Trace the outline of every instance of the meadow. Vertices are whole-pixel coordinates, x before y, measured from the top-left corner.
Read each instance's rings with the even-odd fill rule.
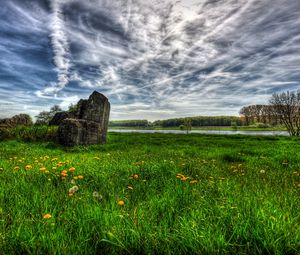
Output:
[[[141,134],[109,133],[108,144],[83,147],[64,148],[52,142],[27,142],[20,140],[0,141],[0,254],[300,254],[300,212],[300,139],[285,137],[250,137],[238,135],[222,136],[191,134],[186,135],[162,134]]]

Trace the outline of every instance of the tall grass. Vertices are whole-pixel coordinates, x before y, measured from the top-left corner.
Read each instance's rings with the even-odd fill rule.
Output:
[[[170,134],[122,134],[110,133],[108,144],[99,146],[79,147],[65,149],[53,143],[7,141],[0,144],[0,250],[4,254],[259,254],[300,254],[299,199],[300,145],[298,139],[233,136],[174,135]],[[79,189],[73,193],[68,190],[76,185]]]

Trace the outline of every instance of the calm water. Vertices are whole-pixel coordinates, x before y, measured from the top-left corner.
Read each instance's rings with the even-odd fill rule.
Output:
[[[288,132],[284,131],[243,131],[239,130],[235,131],[231,130],[226,131],[222,130],[193,130],[189,132],[192,133],[204,134],[231,135],[239,134],[246,135],[252,135],[273,136],[288,136]],[[166,133],[181,134],[185,134],[186,132],[185,131],[177,130],[132,130],[116,129],[107,130],[110,132],[131,133]]]

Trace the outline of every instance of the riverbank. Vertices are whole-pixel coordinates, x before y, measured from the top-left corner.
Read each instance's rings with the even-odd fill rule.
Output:
[[[205,126],[207,127],[192,127],[192,130],[208,130],[227,131],[233,131],[237,130],[244,131],[286,131],[286,128],[282,127],[273,127],[263,128],[247,126],[230,127],[226,126],[227,127]],[[109,126],[110,131],[111,130],[116,130],[114,129],[121,130],[168,130],[182,130],[178,127],[167,127],[169,128],[163,127],[126,127],[122,126],[118,127],[113,127]]]

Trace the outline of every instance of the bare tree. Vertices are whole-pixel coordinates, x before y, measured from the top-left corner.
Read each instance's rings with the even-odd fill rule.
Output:
[[[288,92],[290,91],[280,93],[278,94],[273,94],[269,102],[272,107],[273,115],[279,119],[286,127],[291,137],[292,136],[300,136],[300,90],[299,90],[295,92]]]

